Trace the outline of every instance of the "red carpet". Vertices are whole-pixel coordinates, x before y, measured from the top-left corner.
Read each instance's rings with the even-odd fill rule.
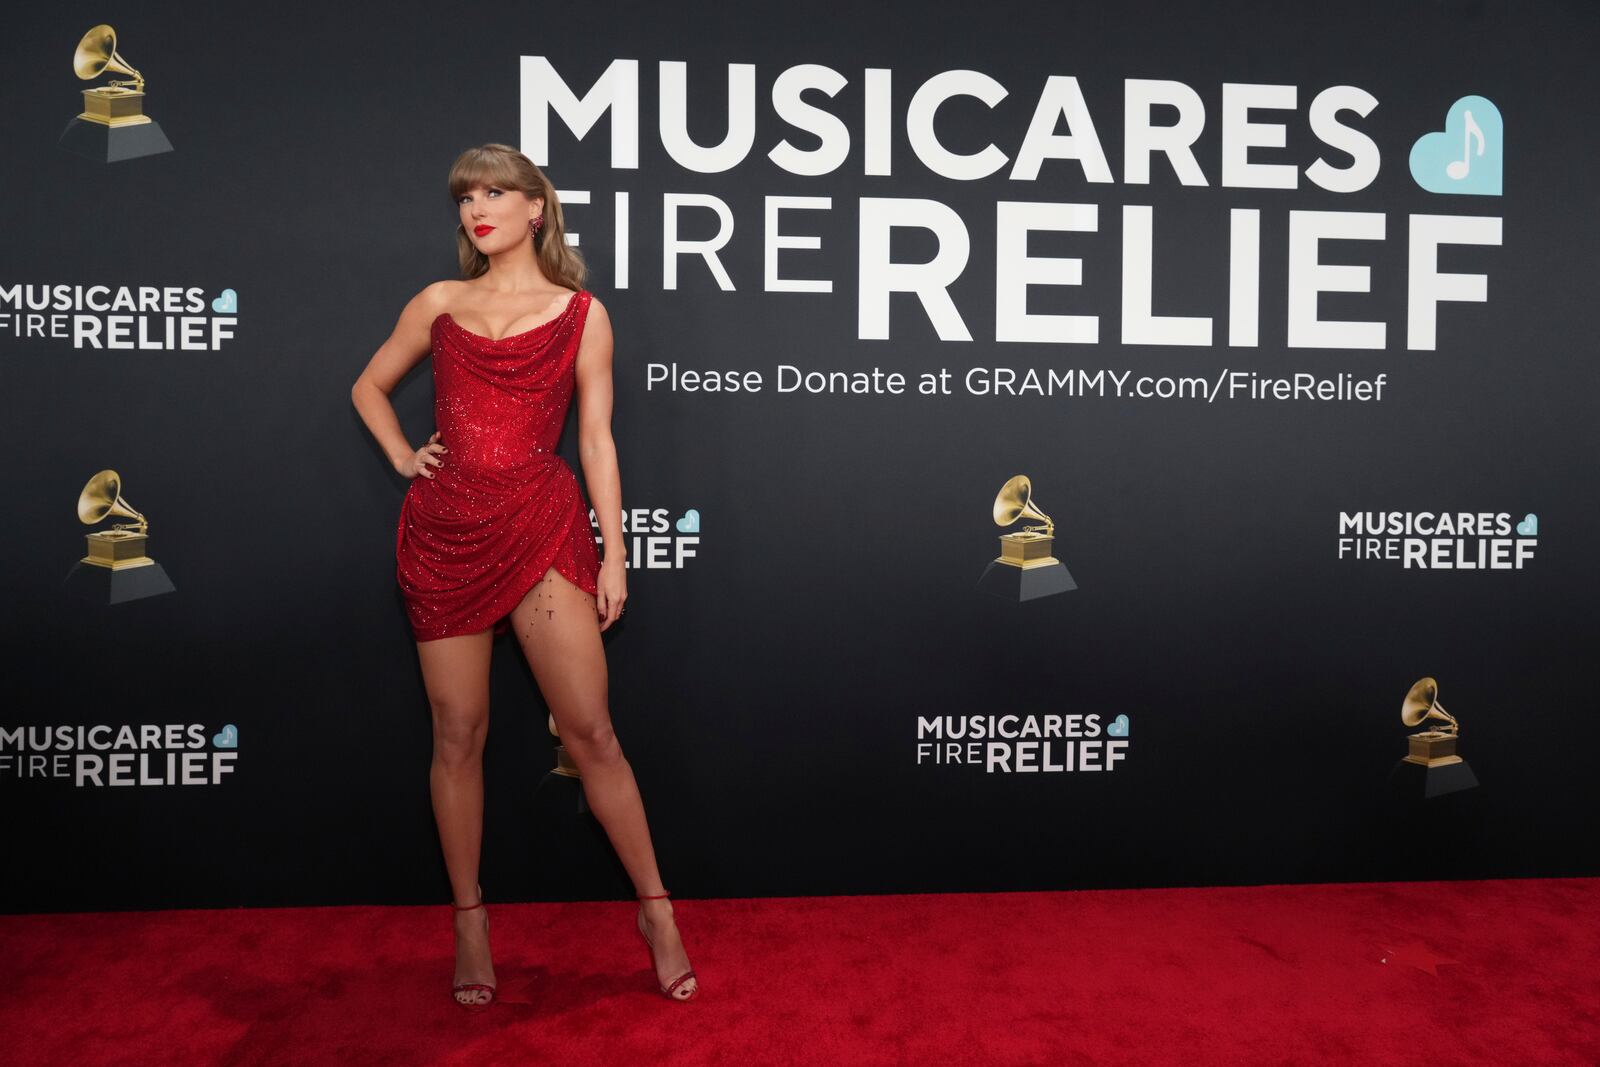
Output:
[[[7,980],[0,1001],[0,1061],[18,1064],[603,1064],[863,1064],[1595,1064],[1600,1061],[1600,878],[1167,890],[679,901],[676,911],[703,988],[695,1002],[672,1005],[658,995],[627,903],[492,905],[500,1001],[484,1014],[470,1016],[450,1003],[451,919],[446,906],[228,910],[0,917]]]

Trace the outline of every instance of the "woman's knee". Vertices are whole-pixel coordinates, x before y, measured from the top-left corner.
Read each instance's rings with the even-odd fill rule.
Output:
[[[621,748],[608,717],[569,726],[561,731],[561,742],[576,759],[586,762],[607,763],[619,761],[622,756]]]
[[[477,703],[457,703],[437,700],[433,705],[433,732],[435,757],[447,763],[461,763],[481,759],[487,730],[487,707]]]

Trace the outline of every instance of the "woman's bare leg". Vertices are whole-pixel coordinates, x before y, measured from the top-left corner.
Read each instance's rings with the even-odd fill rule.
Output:
[[[478,875],[482,834],[483,798],[483,751],[488,722],[489,675],[492,629],[477,633],[423,642],[417,646],[433,720],[433,756],[430,772],[432,804],[455,904],[470,905],[480,902]],[[496,984],[488,940],[488,922],[486,909],[455,912],[456,962],[454,985],[466,983]],[[464,1003],[481,1003],[489,998],[482,990],[473,990],[455,994]]]
[[[580,772],[587,803],[603,827],[640,896],[664,893],[636,780],[613,731],[609,712],[607,670],[594,597],[580,589],[552,568],[511,613],[512,624],[542,693],[556,721],[561,740]],[[647,933],[656,950],[659,983],[664,987],[690,967],[675,924],[670,900],[654,900],[641,902]],[[691,978],[674,993],[680,1000],[693,992],[697,983]]]

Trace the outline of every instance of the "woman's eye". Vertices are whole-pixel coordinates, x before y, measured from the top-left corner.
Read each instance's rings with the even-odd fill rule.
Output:
[[[488,192],[492,195],[498,195],[501,191],[497,189],[491,188]]]

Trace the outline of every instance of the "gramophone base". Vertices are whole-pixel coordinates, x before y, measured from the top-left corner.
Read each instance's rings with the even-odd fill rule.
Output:
[[[556,806],[558,810],[568,813],[585,814],[590,812],[581,778],[567,773],[558,768],[550,771],[542,778],[536,790],[538,794],[562,798]]]
[[[589,811],[585,793],[581,783],[581,776],[576,765],[563,745],[557,744],[554,749],[558,764],[550,771],[549,775],[577,782],[575,811],[581,813]]]
[[[1456,761],[1429,766],[1403,759],[1397,762],[1389,777],[1390,784],[1396,795],[1404,799],[1430,799],[1447,794],[1477,787],[1479,783],[1469,764],[1457,757]]]
[[[173,147],[156,121],[131,125],[113,127],[75,117],[67,125],[58,141],[59,148],[99,162],[114,162],[173,151]]]
[[[977,583],[979,590],[1001,598],[1020,602],[1077,589],[1077,584],[1063,563],[1057,562],[1047,566],[1021,567],[997,561],[990,562]]]
[[[78,562],[65,578],[63,585],[69,594],[79,599],[105,605],[121,603],[175,591],[175,587],[160,564],[152,561],[150,565],[115,569]]]

